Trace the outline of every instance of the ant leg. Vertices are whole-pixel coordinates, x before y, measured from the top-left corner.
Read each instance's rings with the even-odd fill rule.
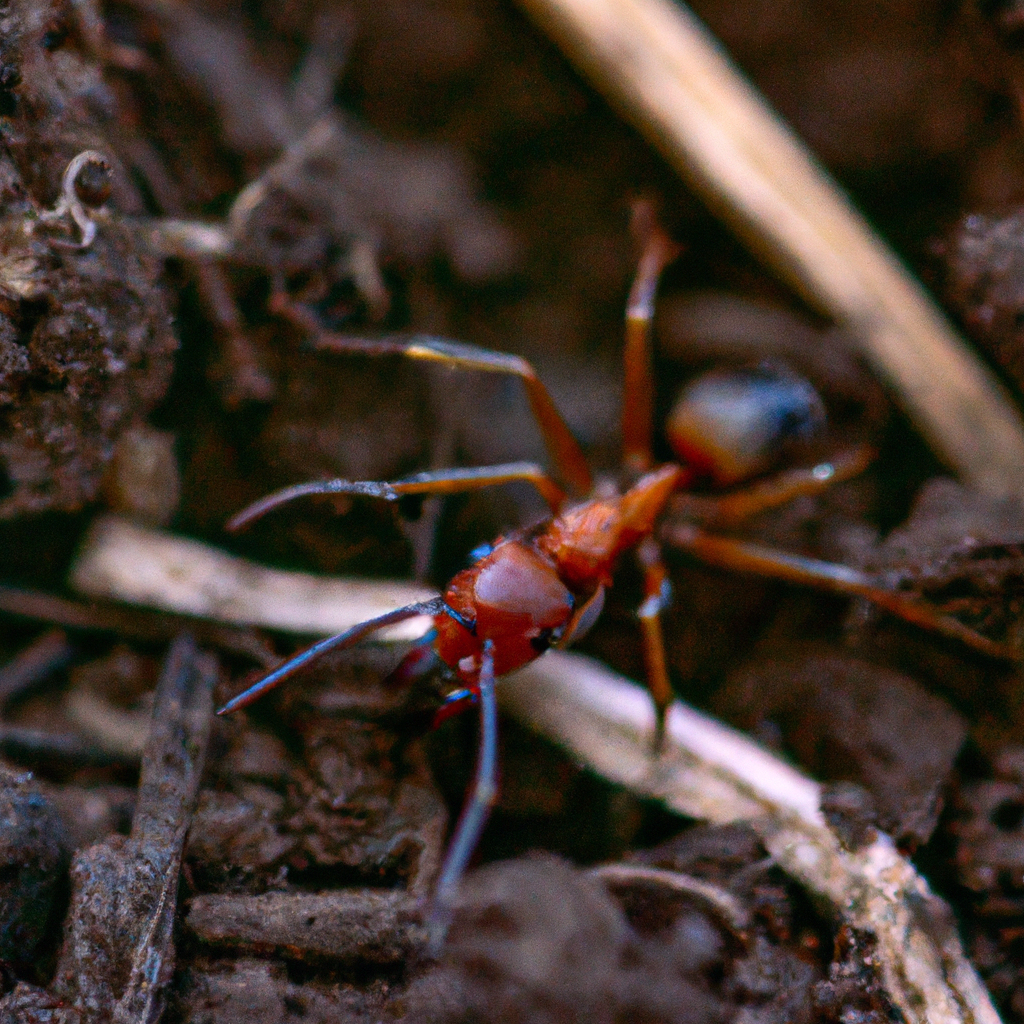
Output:
[[[480,737],[474,781],[459,818],[454,835],[442,866],[428,923],[431,954],[437,954],[450,924],[454,899],[458,885],[481,834],[497,794],[497,705],[495,693],[493,642],[489,639],[484,642],[478,685],[481,718]]]
[[[550,457],[561,477],[578,496],[589,495],[593,485],[591,473],[581,448],[556,407],[548,391],[529,362],[518,356],[493,351],[462,343],[429,336],[417,336],[402,340],[387,338],[376,341],[318,332],[311,343],[318,349],[372,355],[402,355],[410,358],[435,362],[449,366],[517,376],[522,380],[536,422],[541,432]]]
[[[452,613],[441,597],[429,601],[417,603],[400,608],[352,627],[343,632],[315,643],[302,650],[276,668],[261,677],[217,711],[218,715],[228,714],[248,705],[298,671],[331,651],[342,650],[352,646],[369,634],[387,626],[421,615],[435,615]]]
[[[741,490],[721,496],[679,495],[673,499],[672,512],[719,525],[734,525],[757,513],[782,505],[799,496],[816,494],[837,483],[853,478],[864,471],[875,457],[875,451],[867,445],[859,445],[839,453],[830,460],[811,467],[801,467],[785,471]]]
[[[674,546],[688,551],[706,563],[743,572],[747,572],[848,596],[860,597],[907,622],[956,640],[984,655],[1002,660],[1019,661],[1021,655],[1006,644],[991,640],[949,615],[943,613],[923,599],[885,589],[869,574],[847,566],[783,552],[761,545],[708,534],[691,524],[666,524],[662,531],[662,539]]]
[[[454,717],[469,709],[473,705],[479,702],[479,692],[470,688],[464,688],[455,691],[447,696],[434,714],[430,727],[433,731],[450,718]]]
[[[565,493],[536,463],[521,462],[482,467],[458,468],[415,474],[393,482],[333,480],[313,481],[284,488],[259,500],[235,515],[226,525],[227,531],[236,532],[277,507],[298,498],[313,495],[350,494],[395,501],[406,495],[453,494],[521,480],[533,485],[556,515],[565,501]]]
[[[652,442],[653,432],[653,395],[654,391],[651,343],[651,328],[657,284],[664,267],[678,256],[680,249],[659,226],[649,203],[638,203],[634,210],[634,231],[643,241],[644,247],[627,303],[625,331],[624,384],[622,425],[624,462],[627,469],[637,473],[647,472],[653,464]]]
[[[668,676],[664,641],[661,622],[661,614],[671,598],[671,588],[658,545],[652,538],[648,538],[638,547],[637,556],[644,573],[644,590],[645,598],[637,613],[642,628],[647,685],[655,705],[656,716],[655,749],[660,749],[663,742],[666,712],[674,696]]]

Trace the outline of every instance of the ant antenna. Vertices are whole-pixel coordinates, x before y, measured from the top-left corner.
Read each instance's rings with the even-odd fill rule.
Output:
[[[340,633],[310,645],[261,678],[218,710],[216,715],[225,715],[247,706],[298,671],[331,651],[345,649],[354,645],[367,635],[384,627],[421,615],[452,614],[442,598],[438,597],[428,601],[416,603],[402,607],[352,627]]]

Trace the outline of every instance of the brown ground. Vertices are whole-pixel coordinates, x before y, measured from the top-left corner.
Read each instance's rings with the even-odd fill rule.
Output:
[[[232,540],[221,529],[230,514],[275,486],[324,475],[380,480],[427,467],[545,458],[519,389],[504,381],[317,350],[324,333],[428,332],[530,357],[598,469],[616,467],[622,311],[636,256],[627,229],[631,201],[651,197],[686,254],[666,273],[658,317],[658,410],[664,414],[678,385],[703,367],[780,359],[815,382],[829,408],[830,428],[799,460],[866,438],[881,454],[864,477],[760,519],[748,531],[779,546],[885,572],[995,638],[1019,645],[1024,577],[1024,511],[972,496],[947,479],[839,332],[814,318],[734,241],[512,5],[498,0],[264,0],[220,2],[14,0],[0,7],[0,626],[0,1022],[157,1020],[194,1021],[887,1021],[866,940],[822,917],[745,831],[689,824],[600,781],[513,723],[502,723],[502,793],[441,963],[425,960],[419,913],[473,761],[473,722],[454,721],[426,737],[378,686],[395,655],[372,645],[317,669],[247,715],[210,722],[209,709],[253,667],[236,642],[205,632],[196,646],[169,618],[85,610],[70,624],[52,602],[31,618],[27,589],[62,594],[69,558],[92,516],[106,506],[272,563],[317,571],[447,580],[475,545],[539,513],[532,495],[515,489],[426,507],[418,522],[370,502],[296,504]],[[880,827],[895,837],[955,907],[970,952],[1007,1021],[1024,1020],[1024,727],[1018,673],[842,601],[708,569],[670,555],[676,599],[666,619],[670,666],[680,695],[737,722],[829,783],[828,813],[851,844]],[[1024,222],[1014,204],[1024,202],[1024,12],[1017,3],[705,3],[696,10],[1020,393],[1024,392]],[[229,264],[161,259],[146,247],[150,218],[223,219],[238,192],[274,164]],[[638,584],[627,571],[587,649],[634,678],[643,674],[634,618]],[[738,911],[638,882],[608,886],[584,867],[621,857],[709,881]],[[80,199],[109,205],[88,248],[70,217],[52,217],[67,162],[87,148],[109,158],[78,181]],[[161,727],[139,762],[153,701]],[[317,125],[316,146],[276,163]]]

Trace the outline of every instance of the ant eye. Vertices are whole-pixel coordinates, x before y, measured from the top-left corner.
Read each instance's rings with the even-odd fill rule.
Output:
[[[421,494],[406,494],[400,496],[397,503],[399,512],[403,518],[411,522],[415,522],[421,517],[426,496]]]
[[[668,440],[676,454],[692,468],[704,472],[719,484],[735,483],[768,469],[789,440],[807,439],[823,427],[826,417],[823,403],[811,384],[785,367],[763,364],[752,369],[709,372],[692,381],[681,394],[668,420],[667,429]]]
[[[544,629],[537,635],[529,639],[531,646],[539,654],[546,652],[556,640],[554,629]]]

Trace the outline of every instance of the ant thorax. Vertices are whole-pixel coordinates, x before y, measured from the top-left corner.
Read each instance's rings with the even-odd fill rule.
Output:
[[[614,565],[623,548],[623,532],[624,522],[620,495],[607,499],[595,499],[570,507],[551,521],[546,530],[536,538],[537,548],[551,558],[560,577],[576,592],[585,593],[610,583]]]

